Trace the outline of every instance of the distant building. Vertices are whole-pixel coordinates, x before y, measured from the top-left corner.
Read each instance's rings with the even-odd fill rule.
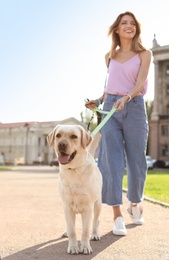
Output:
[[[5,164],[35,164],[40,162],[46,164],[56,157],[55,153],[53,148],[49,148],[46,138],[49,133],[53,130],[56,125],[61,124],[65,124],[72,125],[79,124],[85,127],[83,123],[72,117],[61,121],[39,122],[33,122],[11,123],[5,123],[7,124],[0,123],[0,153],[3,157]]]
[[[169,45],[165,46],[160,46],[157,42],[156,38],[154,37],[152,50],[154,61],[154,65],[155,87],[155,91],[153,111],[151,117],[150,123],[149,144],[149,153],[153,159],[160,160],[169,161]]]

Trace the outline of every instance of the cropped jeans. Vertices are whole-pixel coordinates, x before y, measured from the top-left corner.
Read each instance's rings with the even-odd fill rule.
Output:
[[[127,199],[134,204],[142,201],[143,199],[144,186],[147,172],[146,152],[148,133],[148,126],[146,110],[143,96],[135,96],[130,102],[126,103],[122,111],[115,112],[112,116],[101,129],[101,137],[98,161],[98,166],[102,174],[103,179],[102,198],[102,202],[112,206],[122,205],[122,183],[125,167],[127,171],[128,184]],[[110,111],[113,105],[121,96],[108,94],[105,100],[103,110]],[[103,119],[106,115],[102,115]]]

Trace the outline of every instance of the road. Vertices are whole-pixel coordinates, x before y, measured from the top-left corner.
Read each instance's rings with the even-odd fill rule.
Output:
[[[169,209],[162,206],[145,201],[143,203],[145,223],[143,226],[136,226],[132,224],[126,211],[127,205],[127,201],[124,192],[123,197],[124,203],[122,209],[127,229],[127,236],[123,237],[113,235],[111,231],[113,226],[113,222],[112,209],[106,205],[103,205],[100,220],[100,232],[101,240],[97,242],[90,242],[94,253],[91,255],[69,255],[66,253],[67,245],[67,238],[60,237],[65,230],[65,223],[62,206],[57,190],[58,174],[56,168],[46,166],[28,167],[21,166],[12,171],[0,171],[0,207],[1,211],[0,218],[0,254],[2,260],[68,260],[72,259],[97,260],[163,260],[169,260]],[[80,240],[81,230],[81,220],[79,215],[77,215],[77,223],[76,227],[78,240]]]

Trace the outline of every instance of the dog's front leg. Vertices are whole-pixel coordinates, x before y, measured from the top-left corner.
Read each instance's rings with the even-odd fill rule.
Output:
[[[84,254],[90,254],[92,253],[92,249],[90,245],[90,230],[92,214],[92,207],[90,206],[84,211],[83,211],[81,215],[82,219],[82,236],[80,248],[80,252]]]
[[[102,205],[101,198],[100,198],[95,202],[94,207],[94,211],[93,226],[91,240],[97,241],[100,240],[99,233],[98,234],[99,218],[100,214]]]
[[[78,254],[79,252],[79,250],[76,238],[75,227],[75,214],[71,209],[67,208],[65,210],[65,215],[67,227],[68,243],[67,253],[72,254]]]

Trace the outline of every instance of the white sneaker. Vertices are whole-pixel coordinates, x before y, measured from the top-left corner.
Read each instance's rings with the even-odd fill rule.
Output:
[[[127,210],[130,216],[133,223],[138,225],[142,225],[144,222],[144,218],[142,216],[143,210],[140,206],[136,205],[138,206],[131,207],[130,206]]]
[[[117,217],[115,220],[113,229],[112,233],[113,231],[113,234],[118,235],[125,236],[127,233],[124,221],[122,217]]]

